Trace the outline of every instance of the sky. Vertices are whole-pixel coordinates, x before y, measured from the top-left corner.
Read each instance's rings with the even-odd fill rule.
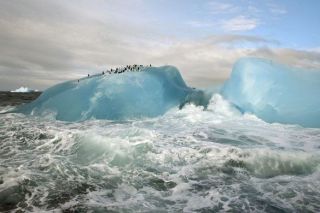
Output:
[[[173,65],[179,69],[183,77],[190,86],[207,87],[218,81],[227,79],[236,60],[242,57],[252,56],[270,59],[296,67],[316,69],[320,69],[320,0],[226,0],[222,1],[214,0],[70,0],[0,0],[0,90],[12,90],[22,86],[42,90],[62,81],[79,78],[90,74],[99,73],[104,70],[130,64],[153,64],[154,66]]]

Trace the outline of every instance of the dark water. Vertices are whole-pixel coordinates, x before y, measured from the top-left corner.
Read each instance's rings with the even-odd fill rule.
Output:
[[[41,212],[46,211],[85,212],[89,211],[100,212],[251,212],[320,212],[320,129],[310,129],[294,126],[266,123],[251,115],[241,115],[219,96],[215,94],[206,112],[199,107],[188,106],[181,110],[174,109],[163,116],[155,119],[146,119],[137,121],[117,122],[92,120],[80,123],[69,123],[56,121],[50,117],[40,118],[14,114],[0,115],[0,212],[15,210]]]

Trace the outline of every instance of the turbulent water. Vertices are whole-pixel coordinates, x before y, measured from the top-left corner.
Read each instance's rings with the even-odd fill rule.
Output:
[[[18,210],[29,211],[84,211],[103,212],[107,211],[122,212],[248,212],[320,212],[320,128],[305,128],[293,125],[273,124],[266,123],[252,115],[246,114],[242,115],[219,95],[215,94],[212,98],[207,109],[190,105],[185,106],[182,110],[174,108],[161,117],[127,121],[88,120],[76,123],[58,121],[49,117],[36,117],[19,114],[0,114],[0,211]]]

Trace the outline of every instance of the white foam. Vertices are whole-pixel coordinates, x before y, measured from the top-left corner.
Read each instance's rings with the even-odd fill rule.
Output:
[[[22,86],[22,87],[19,88],[15,90],[11,91],[12,92],[24,93],[38,91],[38,90],[31,89],[27,87]]]
[[[11,186],[21,185],[31,192],[27,194],[26,202],[32,211],[58,211],[82,208],[88,211],[103,210],[147,212],[152,211],[156,212],[164,209],[171,212],[192,212],[205,210],[242,211],[258,211],[276,203],[279,208],[296,209],[303,210],[305,200],[309,201],[308,210],[315,211],[319,202],[320,182],[319,154],[320,130],[277,124],[269,124],[249,114],[243,114],[217,94],[212,97],[207,110],[193,105],[187,105],[181,110],[173,109],[164,115],[156,118],[117,122],[94,119],[79,123],[70,123],[15,114],[0,115],[0,133],[2,142],[0,144],[0,166],[0,175],[4,183],[0,185],[0,192]],[[34,182],[24,183],[26,179]]]

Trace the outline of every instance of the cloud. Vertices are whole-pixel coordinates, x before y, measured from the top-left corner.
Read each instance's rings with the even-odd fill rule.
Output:
[[[213,35],[200,38],[185,39],[167,36],[153,27],[154,23],[149,23],[149,19],[141,20],[145,17],[143,0],[131,0],[129,5],[115,1],[93,1],[89,4],[85,1],[64,1],[60,0],[52,1],[32,0],[27,1],[15,0],[0,1],[0,90],[9,90],[24,86],[37,89],[43,89],[61,81],[78,78],[87,74],[99,72],[106,68],[129,64],[151,64],[158,65],[171,64],[177,66],[181,71],[188,84],[195,86],[208,86],[212,82],[228,78],[234,62],[241,57],[248,56],[255,56],[269,58],[285,63],[292,64],[299,67],[320,68],[320,53],[315,50],[308,51],[279,48],[270,48],[270,46],[279,45],[277,41],[255,36],[236,34]],[[251,30],[259,24],[258,20],[248,18],[243,15],[222,23],[231,31]],[[134,14],[138,12],[138,19]]]
[[[228,13],[233,13],[239,10],[240,8],[234,5],[229,3],[225,3],[216,1],[212,1],[207,4],[207,5],[209,12],[213,14]]]
[[[320,53],[320,47],[315,47],[317,48],[313,48],[309,51],[313,51],[318,52]]]
[[[283,15],[287,13],[287,10],[283,7],[279,5],[275,4],[269,4],[268,7],[269,5],[269,9],[272,14],[279,15]]]
[[[186,23],[187,25],[197,28],[207,28],[211,27],[209,28],[216,26],[217,24],[207,22],[199,21],[190,21]]]
[[[22,79],[37,88],[42,89],[59,81],[75,78],[106,67],[132,62],[143,61],[140,57],[139,39],[144,36],[144,32],[138,27],[134,27],[131,23],[127,26],[119,20],[110,17],[98,18],[96,14],[91,15],[87,8],[82,10],[80,4],[76,7],[72,6],[60,1],[49,1],[45,3],[41,1],[36,0],[24,2],[12,0],[0,2],[0,57],[0,70],[1,76],[0,85],[1,89],[10,89],[25,84],[21,84]]]
[[[247,43],[261,44],[270,45],[279,45],[279,42],[275,40],[267,39],[262,37],[256,36],[247,35],[235,34],[225,34],[221,35],[212,35],[203,40],[205,40],[209,41],[215,44],[228,44]]]
[[[247,14],[253,15],[254,14],[260,14],[262,11],[256,7],[251,5],[250,4],[247,8]]]
[[[262,38],[238,35],[222,35],[220,36],[214,36],[199,40],[189,40],[172,44],[166,47],[160,48],[161,52],[156,56],[151,59],[154,64],[166,62],[165,63],[176,65],[181,71],[183,76],[190,85],[203,87],[212,85],[212,82],[218,81],[222,81],[228,78],[232,69],[233,65],[239,58],[248,56],[253,57],[257,57],[269,59],[292,66],[301,68],[320,69],[320,53],[315,51],[296,50],[285,48],[270,48],[266,47],[250,48],[226,47],[219,44],[229,43],[230,41],[234,43],[251,42],[255,43],[268,44],[275,42],[273,41],[269,41]]]
[[[259,20],[258,20],[254,18],[249,18],[241,15],[231,19],[223,21],[222,24],[222,28],[226,31],[246,31],[254,29],[260,24]]]
[[[249,55],[265,58],[271,59],[280,63],[282,63],[299,68],[316,69],[320,69],[320,52],[315,51],[303,50],[298,50],[287,48],[279,48],[275,49],[265,48],[258,48],[260,49],[252,50]]]

